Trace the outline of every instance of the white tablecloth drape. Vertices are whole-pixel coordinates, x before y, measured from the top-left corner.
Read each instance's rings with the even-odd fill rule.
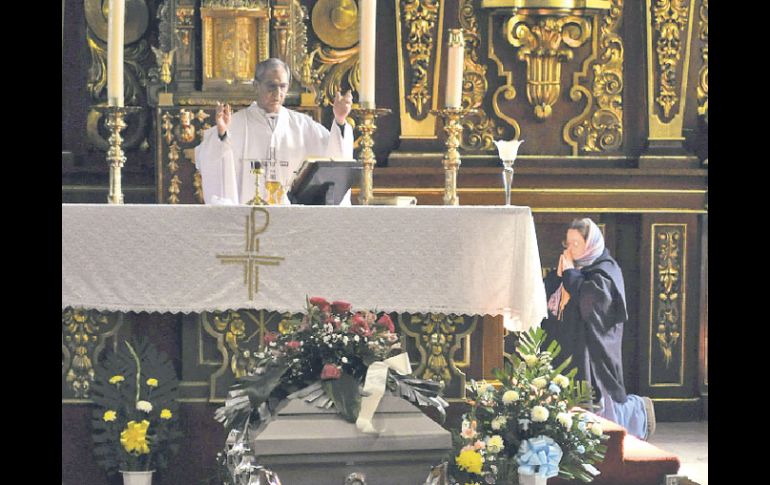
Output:
[[[547,311],[533,220],[529,207],[479,206],[446,207],[442,206],[391,207],[373,206],[332,207],[324,206],[281,206],[254,208],[247,206],[62,204],[62,307],[84,308],[105,311],[165,312],[182,313],[249,308],[296,312],[304,311],[306,297],[319,296],[351,302],[356,309],[418,313],[436,312],[472,315],[504,315],[507,328],[519,331],[540,323]]]

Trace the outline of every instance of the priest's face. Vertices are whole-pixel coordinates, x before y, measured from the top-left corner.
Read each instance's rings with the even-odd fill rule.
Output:
[[[269,113],[277,113],[284,102],[289,87],[288,76],[284,68],[279,67],[267,71],[256,84],[257,90],[257,105]]]

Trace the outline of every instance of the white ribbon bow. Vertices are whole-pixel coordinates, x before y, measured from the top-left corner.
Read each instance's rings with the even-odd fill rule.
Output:
[[[388,369],[392,369],[400,375],[406,375],[412,372],[407,352],[404,352],[400,354],[382,361],[371,364],[368,369],[363,390],[365,395],[362,399],[359,415],[356,422],[356,428],[363,433],[378,434],[383,430],[377,430],[372,423],[372,419],[384,393],[387,381]]]

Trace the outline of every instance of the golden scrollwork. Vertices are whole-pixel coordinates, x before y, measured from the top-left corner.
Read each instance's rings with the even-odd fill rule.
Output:
[[[279,329],[292,317],[291,313],[268,312],[264,310],[243,310],[239,311],[230,310],[223,312],[216,312],[201,314],[205,330],[218,340],[218,348],[222,355],[223,361],[234,377],[238,378],[246,375],[255,370],[258,362],[255,353],[265,348],[264,337],[268,329]],[[211,377],[214,378],[219,377],[222,373],[218,372]]]
[[[682,56],[683,43],[681,38],[683,30],[687,27],[689,6],[687,0],[655,0],[653,8],[653,26],[656,32],[655,43],[655,50],[659,70],[655,101],[663,111],[661,119],[666,120],[670,119],[673,108],[679,101],[679,84],[677,80],[677,67]],[[681,75],[686,76],[686,72]]]
[[[682,283],[684,279],[684,234],[682,225],[654,225],[654,233],[656,258],[655,262],[657,282],[654,289],[655,300],[654,313],[657,340],[664,358],[665,366],[669,367],[673,357],[673,352],[680,338],[684,321],[683,316],[685,295]]]
[[[174,125],[172,121],[173,117],[169,112],[164,112],[161,117],[161,127],[163,130],[163,134],[162,136],[165,141],[167,145],[170,145],[173,139],[173,129]]]
[[[195,200],[199,203],[203,204],[204,202],[203,192],[202,185],[202,177],[199,170],[195,169],[193,177],[193,183]]]
[[[465,149],[478,150],[494,150],[493,140],[501,138],[503,134],[502,128],[497,126],[481,107],[488,90],[487,66],[479,62],[480,37],[474,4],[474,0],[462,0],[459,7],[459,21],[464,34],[465,46],[462,105],[477,110],[475,113],[469,114],[461,121],[464,128],[460,146]]]
[[[698,114],[703,117],[707,125],[708,123],[708,0],[702,0],[699,12],[699,38],[703,43],[701,50],[701,56],[703,63],[699,71],[699,83],[697,88]]]
[[[517,139],[521,138],[521,130],[518,121],[505,113],[500,106],[500,98],[509,101],[515,99],[517,92],[513,84],[511,71],[506,70],[502,61],[497,55],[494,49],[494,43],[490,40],[488,43],[488,55],[489,59],[494,61],[497,67],[497,75],[505,78],[505,82],[495,90],[492,96],[492,106],[496,116],[505,122],[514,129],[513,137]],[[493,27],[494,15],[489,15],[488,18],[489,23],[488,28],[488,32],[493,32]]]
[[[175,142],[169,146],[169,158],[168,169],[171,174],[175,174],[179,168],[178,161],[180,157],[180,149],[178,144]]]
[[[195,141],[195,128],[192,123],[194,116],[192,112],[182,108],[179,112],[178,117],[180,121],[180,134],[179,136],[182,142],[189,143]]]
[[[168,189],[169,195],[167,199],[168,203],[173,204],[179,204],[179,195],[181,191],[180,187],[183,183],[177,174],[174,174],[170,181]]]
[[[420,356],[420,364],[414,372],[415,377],[441,382],[444,387],[445,391],[445,397],[452,397],[465,398],[465,374],[459,369],[454,356],[466,337],[476,329],[478,317],[468,318],[461,316],[438,313],[427,314],[414,314],[407,318],[403,315],[399,315],[399,326],[405,335],[413,338]],[[465,345],[469,344],[466,338]]]
[[[587,100],[585,110],[565,125],[563,132],[563,140],[572,147],[572,155],[576,156],[580,152],[596,152],[616,150],[620,148],[623,138],[623,119],[622,96],[624,81],[623,69],[624,53],[623,41],[618,31],[622,18],[623,0],[612,0],[612,5],[608,13],[602,16],[598,26],[599,35],[598,42],[594,42],[591,55],[584,64],[586,68],[573,75],[573,85],[570,91],[571,100],[578,101],[583,97]],[[592,65],[593,81],[591,91],[581,85],[580,81],[588,77],[587,67],[597,59],[596,50],[600,50],[596,63]]]
[[[402,0],[401,5],[403,18],[408,33],[405,45],[411,68],[411,86],[406,99],[410,101],[416,110],[414,118],[421,118],[425,116],[431,97],[429,86],[429,72],[433,49],[434,30],[438,16],[439,0]]]
[[[591,37],[591,24],[584,18],[572,15],[562,16],[532,16],[524,14],[517,14],[509,18],[505,25],[506,38],[511,45],[518,48],[517,57],[520,61],[525,61],[527,66],[527,96],[536,116],[540,120],[544,120],[551,115],[553,106],[558,99],[560,88],[561,63],[572,59],[574,53],[569,49],[578,47]],[[562,43],[569,48],[562,48]]]
[[[68,391],[72,391],[75,398],[88,399],[90,391],[90,387],[95,375],[94,364],[105,344],[106,339],[115,335],[118,331],[123,321],[121,313],[113,316],[95,311],[68,308],[62,311],[62,372]]]
[[[345,83],[353,90],[358,90],[360,83],[360,73],[358,67],[358,55],[359,49],[358,45],[348,49],[339,50],[317,44],[315,48],[310,52],[303,62],[303,78],[308,86],[312,86],[316,94],[316,103],[325,106],[330,106],[338,89],[345,91],[342,87]]]

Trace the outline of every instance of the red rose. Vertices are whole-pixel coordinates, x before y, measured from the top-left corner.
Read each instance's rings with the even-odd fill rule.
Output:
[[[286,347],[293,350],[298,350],[301,345],[299,341],[293,340],[286,343]]]
[[[279,334],[275,332],[269,331],[265,333],[264,338],[265,343],[269,344],[273,342],[276,342],[279,336]]]
[[[387,329],[391,333],[395,332],[395,327],[391,319],[388,314],[383,314],[377,321],[377,325],[378,325]]]
[[[364,317],[361,314],[357,313],[353,317],[351,326],[350,328],[351,332],[355,333],[362,336],[368,337],[372,335],[372,332]]]
[[[335,300],[332,304],[332,309],[335,314],[341,314],[349,312],[352,306],[350,303],[340,300],[336,301]]]
[[[341,368],[333,364],[328,363],[324,365],[321,374],[321,380],[338,379],[341,377]]]
[[[330,312],[331,306],[327,300],[321,297],[312,297],[309,301],[310,304],[317,307],[323,312]]]

